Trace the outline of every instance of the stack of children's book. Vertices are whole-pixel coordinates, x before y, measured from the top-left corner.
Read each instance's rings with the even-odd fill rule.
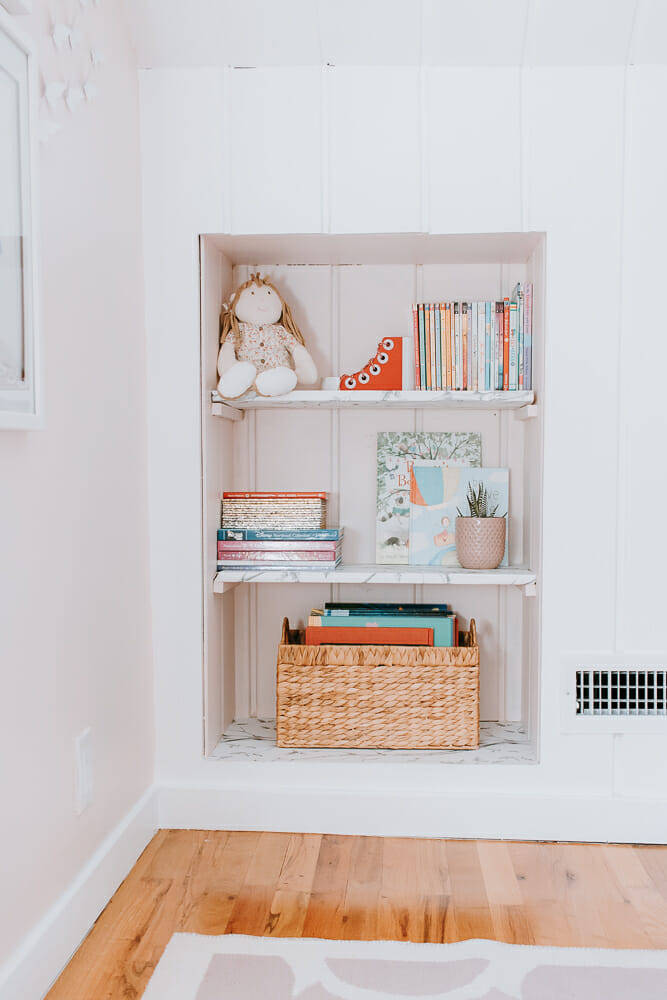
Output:
[[[417,303],[412,306],[415,365],[415,388],[425,390],[511,391],[532,389],[533,283],[516,284],[511,296],[496,301]]]
[[[322,609],[314,609],[309,616],[305,639],[307,645],[336,644],[410,645],[449,647],[458,645],[458,620],[448,604],[399,604],[379,603],[327,602]]]
[[[327,494],[323,492],[224,492],[222,499],[221,527],[218,531],[217,552],[217,568],[312,569],[334,568],[340,563],[343,528],[327,528]]]

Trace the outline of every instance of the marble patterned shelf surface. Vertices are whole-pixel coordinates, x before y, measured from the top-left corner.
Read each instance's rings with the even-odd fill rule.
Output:
[[[480,408],[491,410],[500,409],[515,409],[530,405],[534,402],[534,394],[531,390],[475,392],[465,391],[409,390],[375,391],[351,391],[322,389],[318,390],[296,390],[279,397],[265,397],[254,394],[231,400],[225,400],[214,390],[211,395],[213,415],[226,416],[227,409],[236,410],[279,408],[322,408],[326,409],[383,407],[388,408],[414,408],[429,407],[445,409]]]
[[[523,586],[535,583],[536,575],[527,567],[503,567],[493,570],[468,570],[458,567],[441,568],[422,566],[368,564],[342,564],[334,569],[263,569],[259,568],[243,569],[227,568],[218,572],[214,582],[214,592],[223,593],[227,586],[243,582],[260,583],[296,583],[300,582],[317,583],[323,582],[369,584],[437,584]]]
[[[480,747],[476,750],[414,750],[356,749],[284,749],[276,746],[275,720],[258,718],[232,722],[211,755],[212,759],[254,762],[326,761],[341,763],[352,761],[365,762],[390,761],[394,763],[416,762],[420,763],[469,765],[474,764],[537,764],[536,750],[520,723],[481,722],[480,727]]]

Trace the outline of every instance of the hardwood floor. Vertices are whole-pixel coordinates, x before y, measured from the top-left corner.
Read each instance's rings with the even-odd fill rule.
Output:
[[[429,942],[455,941],[475,936],[515,943],[627,948],[667,948],[667,847],[647,847],[509,842],[421,840],[242,832],[160,831],[135,865],[48,996],[48,1000],[122,1000],[140,997],[171,935],[177,931],[211,934],[234,933],[355,939],[404,939]]]

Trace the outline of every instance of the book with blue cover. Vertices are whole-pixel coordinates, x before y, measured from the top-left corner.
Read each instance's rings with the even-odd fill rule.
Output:
[[[408,556],[410,521],[409,493],[410,489],[410,470],[413,462],[418,460],[434,462],[440,465],[481,466],[482,460],[481,434],[477,432],[434,432],[378,432],[377,440],[376,562],[380,564],[409,564]]]
[[[337,540],[343,539],[344,528],[296,529],[260,529],[238,528],[217,529],[218,541],[262,541]]]
[[[505,468],[480,468],[437,465],[415,461],[411,470],[409,560],[410,565],[460,566],[456,554],[455,527],[459,508],[465,516],[468,512],[466,496],[469,485],[475,487],[482,482],[486,488],[492,505],[498,505],[498,516],[508,514],[509,470]],[[506,531],[505,553],[501,565],[506,566],[508,562],[508,540]]]
[[[320,615],[320,627],[348,627],[352,624],[357,627],[406,628],[433,628],[433,645],[439,647],[454,646],[455,626],[454,616],[432,615],[375,615],[371,613],[366,615],[357,615],[352,618],[330,614]]]

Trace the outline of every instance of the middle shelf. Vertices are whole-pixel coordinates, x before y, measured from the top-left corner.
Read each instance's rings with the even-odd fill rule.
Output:
[[[470,570],[458,567],[439,567],[378,564],[345,564],[333,569],[263,569],[259,568],[243,569],[225,569],[217,572],[214,582],[214,592],[220,594],[240,583],[329,583],[374,584],[445,584],[490,586],[530,586],[536,583],[536,573],[524,566],[501,567],[491,570]]]

